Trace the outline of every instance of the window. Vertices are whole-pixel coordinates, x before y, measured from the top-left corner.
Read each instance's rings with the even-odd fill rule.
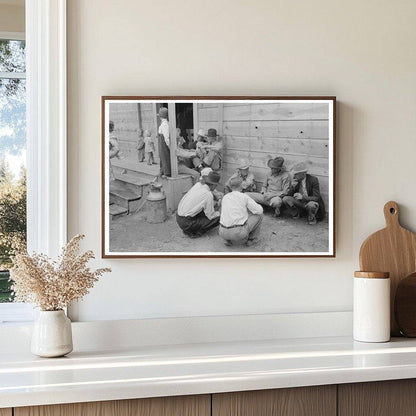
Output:
[[[26,53],[27,79],[21,65],[8,71],[0,70],[2,74],[2,84],[18,78],[19,82],[14,82],[24,88],[26,96],[26,128],[27,204],[27,246],[29,251],[42,252],[53,257],[57,256],[59,250],[66,242],[66,86],[66,0],[48,0],[48,2],[38,1],[25,1],[25,28],[26,36],[0,32],[0,39],[18,41],[26,40]],[[31,305],[8,302],[2,302],[0,306],[0,323],[28,322],[34,318],[34,311]],[[20,153],[14,148],[15,157]]]
[[[18,244],[26,244],[26,65],[25,42],[19,34],[13,35],[8,33],[5,37],[0,34],[0,299],[1,303],[12,301],[8,269],[10,265],[10,254],[14,246]]]

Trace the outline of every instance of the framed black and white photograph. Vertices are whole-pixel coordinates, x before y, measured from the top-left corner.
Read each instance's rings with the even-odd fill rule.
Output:
[[[335,257],[335,97],[130,97],[102,96],[102,256],[111,258],[126,257]]]

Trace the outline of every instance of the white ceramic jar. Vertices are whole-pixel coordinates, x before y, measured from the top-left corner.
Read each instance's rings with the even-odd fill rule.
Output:
[[[389,273],[385,272],[364,272],[360,271],[354,274],[353,314],[353,336],[354,340],[364,342],[386,342],[390,340],[390,282]]]
[[[38,320],[34,324],[32,337],[31,350],[32,353],[41,357],[47,357],[47,358],[64,356],[73,350],[71,322],[62,309],[57,311],[40,311]]]

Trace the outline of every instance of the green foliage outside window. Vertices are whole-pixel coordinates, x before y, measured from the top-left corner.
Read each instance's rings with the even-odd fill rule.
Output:
[[[14,249],[25,243],[26,239],[26,174],[23,168],[20,179],[15,182],[7,164],[4,160],[0,162],[0,302],[6,302],[12,300],[8,270],[11,266],[11,259]]]
[[[17,40],[0,40],[0,72],[4,74],[0,81],[0,302],[7,302],[12,300],[13,296],[10,289],[11,284],[8,270],[11,266],[11,257],[15,248],[26,242],[26,172],[24,167],[24,152],[26,144],[26,81],[24,77],[25,69],[25,42]],[[16,173],[16,168],[21,170]]]

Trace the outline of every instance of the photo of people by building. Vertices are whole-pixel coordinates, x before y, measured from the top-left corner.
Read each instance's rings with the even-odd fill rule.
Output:
[[[160,97],[152,100],[138,97],[103,97],[103,257],[149,256],[333,256],[335,252],[334,241],[335,97],[279,98],[264,97],[207,99]]]

